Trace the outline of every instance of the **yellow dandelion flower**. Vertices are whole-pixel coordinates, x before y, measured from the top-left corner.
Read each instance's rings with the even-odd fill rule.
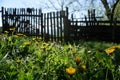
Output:
[[[25,37],[27,36],[21,33],[19,33],[15,35]]]
[[[26,35],[23,35],[23,37],[26,37]]]
[[[18,33],[17,36],[24,36],[24,34]]]
[[[69,48],[72,48],[72,45],[69,45]]]
[[[5,35],[6,34],[10,33],[8,31],[4,31]]]
[[[15,61],[18,63],[21,63],[23,61],[19,59]]]
[[[41,49],[44,49],[42,50],[46,51],[46,46],[42,46]]]
[[[36,41],[35,44],[38,45],[40,43]]]
[[[13,35],[14,38],[18,38],[18,36],[17,35]]]
[[[86,70],[86,66],[85,65],[81,65],[80,68],[82,70]]]
[[[120,46],[115,46],[119,49],[120,49]]]
[[[72,48],[72,45],[68,45],[68,50],[72,50],[73,46]]]
[[[28,41],[24,43],[27,47],[28,46],[32,43],[29,41]]]
[[[33,41],[37,39],[36,38],[32,38]]]
[[[105,51],[108,55],[112,54],[115,50],[115,47],[113,47],[105,49]]]
[[[120,49],[120,46],[113,46],[110,48]]]
[[[40,48],[45,49],[46,49],[46,46],[43,46]]]
[[[46,45],[45,41],[42,45],[45,46],[46,46]]]
[[[77,65],[81,62],[81,58],[80,57],[76,57],[75,60],[75,61]]]
[[[15,27],[11,28],[9,28],[10,31],[14,31],[15,29]]]
[[[38,40],[42,40],[41,36],[39,39],[38,37]]]
[[[76,71],[76,69],[71,67],[67,68],[66,67],[66,72],[70,75],[74,75]]]

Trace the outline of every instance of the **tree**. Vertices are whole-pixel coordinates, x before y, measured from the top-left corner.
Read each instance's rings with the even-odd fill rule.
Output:
[[[62,10],[67,7],[71,8],[70,9],[69,8],[70,12],[79,11],[81,7],[81,2],[80,4],[79,0],[47,0],[47,2],[43,4],[45,4],[45,6],[48,6],[46,8],[57,10]]]
[[[114,11],[114,18],[117,18],[115,19],[120,20],[120,1],[119,1]]]
[[[114,18],[115,10],[120,0],[100,0],[103,5],[104,10],[105,8],[105,13],[107,17],[109,20],[113,20],[115,17]],[[95,5],[96,1],[99,1],[97,0],[85,0],[91,4],[89,5]]]
[[[105,14],[109,20],[112,19],[114,19],[114,16],[113,16],[115,12],[116,7],[118,4],[119,0],[40,0],[39,5],[43,10],[47,11],[54,10],[52,11],[58,10],[56,11],[61,10],[62,10],[66,7],[69,7],[69,11],[70,15],[72,13],[78,12],[82,12],[83,10],[87,12],[87,10],[93,7],[95,10],[97,5],[97,7],[98,11],[103,13],[104,10]],[[32,2],[35,0],[31,0]],[[36,0],[37,4],[38,4],[38,3]],[[103,7],[104,9],[105,10],[102,9]]]
[[[115,8],[116,8],[119,1],[120,0],[101,0],[101,1],[103,4],[106,11],[106,15],[110,21],[110,19],[113,20],[114,18]]]

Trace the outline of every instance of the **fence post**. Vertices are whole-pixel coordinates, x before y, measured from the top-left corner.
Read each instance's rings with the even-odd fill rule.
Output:
[[[3,23],[3,11],[4,7],[3,6],[1,11],[2,15],[2,33],[4,29],[3,26],[4,28]]]
[[[112,27],[113,28],[112,31],[112,41],[115,42],[116,41],[115,37],[116,38],[115,34],[116,26],[116,20],[114,20],[113,23],[114,23]]]
[[[64,18],[64,41],[69,41],[70,36],[69,38],[70,35],[69,34],[69,28],[70,24],[69,26],[68,14],[68,8],[66,8],[66,16]]]

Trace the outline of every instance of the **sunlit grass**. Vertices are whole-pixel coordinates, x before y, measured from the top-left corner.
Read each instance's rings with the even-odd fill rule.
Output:
[[[50,42],[52,41],[46,42],[44,41],[40,38],[32,37],[28,37],[22,34],[20,34],[9,36],[6,34],[4,34],[0,36],[0,79],[3,80],[11,80],[15,79],[20,80],[111,80],[109,79],[115,80],[119,80],[120,78],[119,76],[120,72],[120,61],[119,59],[120,55],[120,51],[119,44],[103,42],[94,42],[90,41],[84,42],[85,41],[80,41],[76,43],[66,43],[59,41],[61,42]]]

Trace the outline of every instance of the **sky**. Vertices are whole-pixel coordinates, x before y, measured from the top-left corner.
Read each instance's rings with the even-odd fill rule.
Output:
[[[45,13],[49,12],[53,11],[51,12],[58,10],[62,9],[61,8],[60,4],[62,4],[59,2],[66,2],[64,5],[66,5],[63,7],[67,6],[67,2],[68,1],[74,1],[73,5],[67,7],[71,8],[69,10],[70,13],[74,13],[74,17],[77,17],[87,15],[87,9],[91,7],[93,7],[97,8],[98,12],[97,10],[97,13],[100,14],[100,8],[98,8],[102,6],[98,3],[100,3],[100,0],[96,0],[97,5],[86,5],[89,4],[84,1],[86,0],[79,0],[79,2],[74,2],[77,1],[77,0],[0,0],[0,9],[1,7],[10,8],[29,8],[27,7],[34,8],[41,8],[43,13],[44,11]],[[53,5],[58,6],[57,7],[57,9],[53,8]],[[1,21],[1,17],[0,19],[0,27],[2,25]],[[52,2],[53,4],[52,6],[51,4]],[[74,11],[73,10],[76,10],[76,12]],[[51,3],[49,2],[51,1]],[[73,8],[74,6],[74,9]],[[1,16],[1,13],[0,15]]]

